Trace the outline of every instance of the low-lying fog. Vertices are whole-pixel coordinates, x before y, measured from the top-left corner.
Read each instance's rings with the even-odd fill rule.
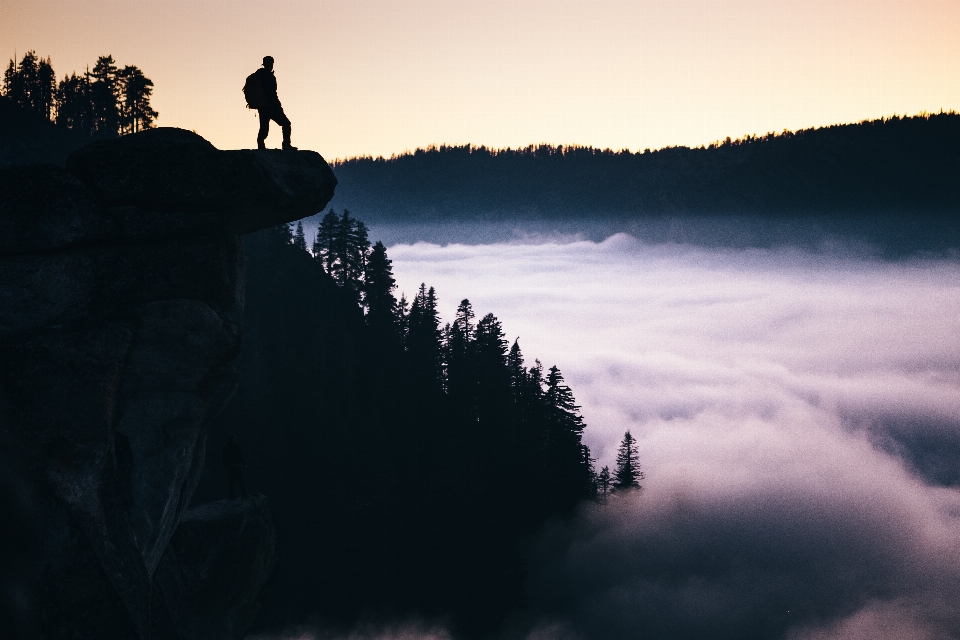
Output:
[[[511,339],[518,335],[526,360],[558,365],[573,389],[589,428],[584,435],[600,466],[613,465],[617,445],[627,428],[637,437],[646,478],[643,492],[584,509],[578,521],[544,531],[530,565],[532,638],[636,639],[641,638],[929,639],[960,637],[960,261],[942,259],[876,260],[858,249],[737,249],[643,242],[619,233],[602,241],[530,239],[496,244],[391,244],[388,248],[400,289],[410,298],[422,281],[436,288],[444,321],[450,321],[460,299],[469,298],[478,317],[493,311]]]

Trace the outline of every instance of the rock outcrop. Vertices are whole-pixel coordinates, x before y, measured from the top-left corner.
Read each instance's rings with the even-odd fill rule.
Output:
[[[272,566],[275,543],[267,502],[262,497],[234,506],[219,504],[187,511],[204,458],[205,422],[222,408],[235,389],[238,374],[231,363],[239,353],[244,285],[241,234],[320,212],[332,196],[337,181],[324,160],[314,152],[219,151],[198,135],[176,129],[156,129],[114,140],[96,142],[71,154],[64,169],[53,165],[13,165],[0,170],[0,425],[31,477],[40,540],[39,565],[30,604],[37,632],[49,638],[232,638],[241,636]],[[243,567],[242,579],[208,573]]]

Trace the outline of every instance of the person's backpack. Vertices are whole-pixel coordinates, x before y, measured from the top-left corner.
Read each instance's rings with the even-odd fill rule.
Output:
[[[242,89],[245,97],[248,109],[259,109],[265,106],[265,101],[266,97],[259,71],[248,76]]]

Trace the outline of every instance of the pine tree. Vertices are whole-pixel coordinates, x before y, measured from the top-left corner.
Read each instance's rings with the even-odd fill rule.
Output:
[[[302,225],[302,221],[297,221],[296,229],[293,235],[293,245],[299,249],[306,251],[307,247],[304,233]]]
[[[92,129],[99,136],[113,137],[117,135],[120,129],[119,88],[117,80],[118,69],[112,56],[99,56],[92,72],[86,72],[89,80],[89,93],[92,110]]]
[[[120,100],[119,109],[119,123],[122,133],[132,133],[153,127],[153,122],[159,115],[150,104],[150,99],[153,89],[153,83],[138,67],[128,65],[116,72],[117,92]]]
[[[555,365],[549,369],[546,379],[547,387],[545,397],[548,407],[548,455],[554,468],[553,474],[561,496],[578,495],[582,498],[590,497],[594,489],[594,475],[589,450],[582,442],[582,435],[585,425],[570,388],[563,383],[564,379],[560,371]]]
[[[488,313],[478,322],[475,333],[476,350],[480,366],[495,366],[506,371],[507,361],[507,342],[502,329],[502,324],[492,313]]]
[[[475,328],[472,320],[476,317],[469,299],[463,299],[458,306],[453,325],[453,329],[459,333],[467,344],[473,340]]]
[[[359,301],[365,275],[366,263],[371,249],[367,229],[364,223],[351,217],[347,209],[339,216],[331,209],[320,221],[314,245],[314,256],[340,286],[353,291]]]
[[[576,405],[571,389],[566,385],[563,384],[564,380],[563,376],[558,367],[552,366],[549,370],[546,380],[548,386],[547,393],[547,397],[551,405],[568,415],[570,419],[579,424],[582,420],[577,413],[581,407]]]
[[[379,240],[374,246],[367,261],[363,287],[364,303],[367,308],[368,324],[386,326],[395,324],[397,302],[393,295],[396,284],[392,269],[392,261],[388,258],[385,247]]]
[[[645,477],[640,469],[638,448],[635,440],[628,429],[618,449],[613,484],[614,490],[619,491],[634,488],[638,489],[642,488],[639,481]]]
[[[322,218],[318,226],[317,234],[313,246],[313,255],[321,264],[323,268],[327,273],[332,275],[333,266],[336,260],[337,253],[336,248],[338,240],[340,224],[339,223],[339,217],[333,209],[330,209],[326,215]]]
[[[411,305],[407,319],[408,323],[406,345],[413,376],[426,385],[437,389],[441,389],[441,335],[435,290],[432,286],[428,289],[422,283]]]
[[[46,60],[39,60],[37,71],[36,94],[34,100],[34,106],[35,110],[49,120],[53,120],[56,102],[56,90],[57,86],[55,73],[52,66],[52,62],[49,55]]]
[[[22,80],[19,71],[19,66],[16,59],[11,59],[4,73],[3,86],[3,95],[13,102],[22,106],[24,101],[25,91],[22,85]]]
[[[507,360],[507,343],[500,321],[491,313],[487,313],[477,324],[474,334],[471,368],[473,378],[476,382],[477,403],[481,416],[486,413],[491,419],[499,424],[493,425],[498,428],[505,428],[510,418],[506,413],[512,410],[511,378]]]
[[[402,348],[406,349],[408,331],[409,327],[409,304],[404,294],[402,294],[400,299],[395,308],[395,313],[394,317],[400,343]]]
[[[608,466],[604,466],[597,475],[597,488],[599,493],[602,498],[607,496],[611,488],[611,475]]]
[[[475,379],[473,363],[473,344],[475,329],[473,322],[475,315],[471,304],[468,299],[463,299],[458,306],[453,322],[444,333],[443,348],[444,372],[446,390],[452,396],[462,409],[472,413],[473,384]]]
[[[366,269],[366,265],[371,248],[367,227],[362,221],[350,218],[348,210],[344,210],[341,222],[342,230],[345,237],[345,249],[342,261],[344,265],[344,282],[359,292],[362,288]]]
[[[11,59],[4,74],[3,85],[3,94],[13,102],[48,119],[52,116],[54,104],[55,77],[49,56],[45,61],[38,57],[35,51],[31,50],[26,53],[18,64],[16,60]]]
[[[488,313],[477,323],[473,345],[471,366],[476,384],[476,400],[478,414],[482,420],[490,422],[485,428],[494,433],[510,431],[514,415],[512,399],[511,375],[508,367],[507,342],[500,322],[492,313]],[[512,446],[504,453],[509,456],[512,452]]]
[[[31,50],[26,53],[20,63],[19,70],[21,92],[20,105],[34,112],[41,112],[37,103],[39,66],[39,60],[34,51]]]
[[[4,75],[4,95],[9,99],[23,108],[33,110],[31,95],[34,81],[37,71],[37,59],[34,51],[28,51],[19,63],[15,59],[11,59]]]
[[[524,362],[521,350],[519,346],[519,339],[516,339],[510,349],[507,359],[507,367],[510,378],[511,386],[514,390],[515,398],[522,392],[526,378],[526,372],[524,368]]]
[[[74,73],[69,76],[65,76],[58,86],[55,98],[56,108],[56,122],[69,128],[92,133],[93,127],[93,120],[92,105],[90,99],[90,92],[89,79],[86,75],[78,76]]]

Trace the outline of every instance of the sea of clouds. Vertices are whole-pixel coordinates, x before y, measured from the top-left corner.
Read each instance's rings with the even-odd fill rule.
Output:
[[[643,490],[584,507],[574,522],[550,524],[538,539],[529,562],[530,609],[510,625],[528,640],[674,638],[783,638],[787,640],[936,639],[960,636],[960,262],[942,259],[877,260],[861,252],[834,249],[727,249],[675,244],[649,244],[620,233],[602,241],[542,239],[478,245],[392,244],[388,248],[400,289],[410,298],[422,282],[436,288],[444,321],[450,321],[461,298],[470,299],[478,317],[493,311],[510,339],[518,337],[526,359],[559,366],[575,394],[588,425],[585,438],[600,466],[613,466],[617,445],[627,429],[637,438],[645,477]],[[387,630],[384,637],[444,637],[446,633],[415,626]],[[368,630],[352,637],[377,637]]]
[[[530,585],[537,638],[788,638],[792,640],[960,637],[960,262],[916,259],[886,262],[837,248],[812,252],[789,248],[731,249],[644,243],[619,233],[603,241],[551,241],[472,245],[403,244],[389,247],[400,289],[410,295],[422,281],[437,288],[442,316],[448,321],[462,297],[471,300],[478,317],[493,311],[511,339],[518,336],[526,358],[558,365],[575,393],[588,425],[585,438],[600,465],[613,465],[617,446],[627,428],[637,437],[646,478],[642,492],[585,508],[575,523],[551,526],[543,535],[532,558]]]

